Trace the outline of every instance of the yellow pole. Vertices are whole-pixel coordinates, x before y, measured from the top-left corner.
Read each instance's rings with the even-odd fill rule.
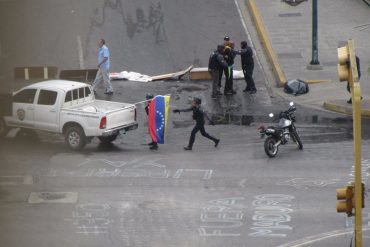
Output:
[[[355,82],[352,89],[353,119],[353,123],[354,147],[355,171],[355,237],[356,247],[362,247],[362,189],[361,166],[361,98],[360,82]]]
[[[360,84],[358,81],[358,73],[356,64],[356,60],[353,40],[349,39],[348,43],[350,62],[351,67],[349,71],[349,81],[351,89],[352,100],[353,114],[353,125],[354,147],[354,154],[355,176],[355,247],[362,247],[362,190],[361,167],[361,95]]]

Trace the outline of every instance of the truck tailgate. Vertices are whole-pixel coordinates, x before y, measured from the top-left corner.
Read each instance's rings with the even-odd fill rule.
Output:
[[[106,113],[106,120],[107,118],[106,125],[106,129],[111,129],[123,126],[134,124],[136,121],[136,116],[135,109],[136,109],[135,105],[128,105],[123,108],[115,110],[110,111]]]

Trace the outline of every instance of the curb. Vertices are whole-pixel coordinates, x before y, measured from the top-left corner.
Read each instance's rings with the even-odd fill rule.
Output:
[[[330,101],[324,102],[323,107],[328,110],[344,114],[348,115],[352,115],[352,106],[349,104],[344,100],[334,100]],[[370,118],[370,110],[364,108],[363,105],[365,104],[369,104],[370,102],[369,100],[362,102],[361,116],[365,118]]]
[[[273,49],[269,38],[267,34],[266,30],[259,12],[257,9],[256,5],[255,0],[247,0],[247,6],[248,6],[251,13],[253,19],[255,23],[258,34],[261,40],[261,42],[272,65],[275,74],[278,79],[278,86],[283,87],[286,81],[286,78],[284,72],[283,72],[279,63],[276,55]]]
[[[362,1],[370,7],[370,0],[364,0]]]
[[[309,84],[313,84],[322,83],[332,82],[332,80],[306,80],[305,82]]]
[[[247,1],[247,5],[251,14],[252,18],[254,22],[263,47],[264,47],[266,53],[272,65],[275,76],[278,78],[278,84],[279,88],[284,86],[286,81],[287,81],[286,77],[282,69],[280,64],[279,64],[277,56],[272,47],[272,46],[261,17],[256,5],[256,1],[254,0],[245,0]],[[331,80],[321,79],[317,80],[307,80],[305,81],[309,84],[314,84],[318,83],[331,82]],[[366,1],[370,1],[370,0],[363,0]]]

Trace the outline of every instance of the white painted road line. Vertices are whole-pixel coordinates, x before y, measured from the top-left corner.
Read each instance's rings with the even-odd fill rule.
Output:
[[[278,247],[301,247],[317,242],[327,239],[344,235],[353,234],[353,230],[343,229],[345,230],[337,230],[329,232],[311,236],[292,242],[285,244],[277,246]],[[363,232],[368,231],[370,230],[370,228],[363,228]]]

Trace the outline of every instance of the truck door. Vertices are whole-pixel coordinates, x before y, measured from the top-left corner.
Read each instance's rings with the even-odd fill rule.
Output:
[[[58,130],[58,121],[59,109],[57,109],[58,96],[58,92],[53,90],[45,89],[41,89],[38,96],[37,101],[35,105],[34,118],[35,126],[37,129],[55,132]]]
[[[21,127],[32,128],[34,127],[34,105],[35,97],[37,90],[38,89],[32,89],[28,88],[20,91],[16,93],[13,97],[13,104],[12,115],[11,117],[7,117],[5,118],[9,120],[9,125],[17,126]]]

